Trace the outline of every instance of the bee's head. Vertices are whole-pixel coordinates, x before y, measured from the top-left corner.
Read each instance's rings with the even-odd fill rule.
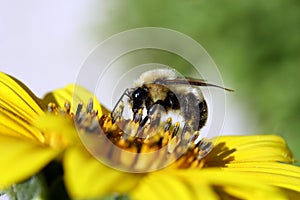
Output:
[[[130,95],[130,99],[132,104],[132,110],[134,113],[135,115],[138,111],[138,110],[142,108],[149,94],[149,90],[145,87],[139,87],[135,89],[132,89],[132,91]]]

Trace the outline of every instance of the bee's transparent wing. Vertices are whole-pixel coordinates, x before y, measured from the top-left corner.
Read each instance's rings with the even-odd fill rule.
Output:
[[[175,78],[177,79],[167,80],[159,80],[158,79],[157,84],[168,85],[185,84],[189,84],[195,86],[208,86],[215,87],[226,90],[227,91],[233,92],[234,90],[220,86],[210,83],[209,83],[204,80],[199,79],[185,78]]]

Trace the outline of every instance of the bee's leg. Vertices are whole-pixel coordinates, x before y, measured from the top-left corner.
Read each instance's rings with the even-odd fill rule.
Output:
[[[160,113],[164,111],[165,111],[163,101],[159,100],[158,101],[154,103],[148,108],[147,113],[148,116],[152,116],[158,113]]]
[[[204,157],[212,150],[214,145],[213,144],[213,143],[209,141],[205,138],[203,138],[196,144],[199,150],[198,152],[197,159],[198,160],[202,159]]]
[[[148,120],[148,116],[146,116],[141,120],[140,125],[140,127],[142,127],[146,124]]]
[[[158,127],[160,125],[161,121],[161,114],[159,113],[155,114],[150,120],[150,127],[153,128],[154,127]]]
[[[128,89],[126,89],[117,102],[111,113],[112,122],[115,123],[115,121],[119,119],[121,117],[122,117],[124,106],[124,102],[123,100],[124,96],[128,96],[129,97],[128,91],[130,90]]]
[[[136,124],[138,121],[140,124],[143,118],[143,109],[142,108],[137,111],[139,112],[134,112],[133,119],[133,120]]]
[[[189,133],[192,132],[190,125],[187,123],[185,123],[183,127],[181,135],[181,139],[184,140],[185,139],[185,135],[189,132]]]
[[[124,103],[122,100],[119,104],[119,106],[115,108],[114,109],[111,113],[112,123],[114,123],[122,117],[124,108]]]

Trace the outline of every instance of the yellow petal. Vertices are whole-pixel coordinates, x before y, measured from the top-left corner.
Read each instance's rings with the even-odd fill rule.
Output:
[[[183,178],[172,173],[168,173],[168,171],[161,171],[163,172],[158,171],[158,172],[149,173],[142,179],[137,187],[130,193],[130,197],[134,199],[147,199],[151,200],[162,199],[168,200],[179,199],[207,199],[211,200],[218,199],[217,193],[214,193],[213,189],[205,180],[201,179],[194,185],[189,183]]]
[[[272,135],[253,135],[249,136],[222,136],[211,140],[215,142],[215,146],[211,153],[207,156],[206,161],[206,166],[224,166],[229,163],[239,162],[270,161],[286,162],[290,163],[294,162],[290,151],[287,146],[285,142],[280,136]]]
[[[43,136],[41,132],[32,127],[31,124],[38,115],[43,115],[43,111],[39,104],[40,100],[21,82],[3,73],[0,73],[0,134],[4,134],[9,135],[26,137],[31,139],[35,139],[41,141],[43,140]]]
[[[70,195],[74,198],[89,198],[102,196],[104,195],[116,193],[123,194],[133,189],[140,179],[142,175],[136,174],[131,174],[118,171],[108,167],[104,165],[97,160],[88,153],[81,145],[77,147],[69,148],[65,154],[63,162],[65,175],[64,173],[65,183],[68,191]]]
[[[42,146],[38,143],[27,140],[21,140],[17,138],[9,136],[0,135],[0,150],[1,154],[0,159],[0,189],[3,189],[13,184],[26,179],[40,171],[40,170],[60,153],[59,151],[51,149],[46,146]]]
[[[37,118],[34,123],[34,124],[38,129],[43,130],[44,135],[45,139],[45,144],[49,145],[53,148],[56,148],[63,149],[71,145],[73,145],[81,142],[73,120],[70,116],[66,115],[59,115],[47,114]]]
[[[175,176],[179,178],[189,186],[194,188],[198,188],[200,195],[202,189],[202,185],[210,186],[210,187],[215,189],[216,194],[221,196],[226,194],[226,192],[229,197],[233,197],[241,199],[287,199],[284,191],[279,189],[275,187],[270,186],[265,182],[263,180],[253,176],[237,172],[232,172],[224,171],[220,169],[216,168],[207,169],[199,170],[195,169],[191,170],[173,170],[168,172],[168,176]]]
[[[3,135],[8,135],[18,137],[21,139],[25,139],[25,138],[34,140],[38,141],[42,141],[45,139],[44,138],[40,130],[39,130],[35,127],[29,122],[11,112],[7,110],[0,110],[0,134]]]
[[[15,114],[19,116],[25,120],[31,122],[35,117],[36,116],[42,114],[43,112],[39,104],[40,100],[22,83],[16,79],[5,74],[0,72],[0,108],[6,110]]]
[[[99,103],[99,102],[93,93],[92,93],[80,86],[72,84],[68,85],[64,88],[58,89],[50,93],[46,94],[42,102],[46,105],[51,102],[55,102],[60,107],[64,107],[65,102],[68,101],[71,103],[71,112],[75,113],[77,108],[77,104],[82,103],[85,107],[88,101],[88,100],[92,98],[93,100],[94,107],[93,108],[98,111],[98,115],[101,116],[102,114],[102,109]]]
[[[224,170],[229,171],[235,171],[247,173],[247,174],[262,178],[267,180],[269,184],[288,189],[300,192],[300,167],[294,166],[289,164],[270,162],[250,162],[248,163],[238,163],[228,164],[227,168],[224,168]]]

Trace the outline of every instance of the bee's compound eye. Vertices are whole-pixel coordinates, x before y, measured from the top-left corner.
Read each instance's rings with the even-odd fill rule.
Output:
[[[136,109],[138,110],[143,105],[144,101],[147,97],[148,95],[148,91],[145,89],[140,87],[138,88],[132,93],[133,107],[134,111]]]

